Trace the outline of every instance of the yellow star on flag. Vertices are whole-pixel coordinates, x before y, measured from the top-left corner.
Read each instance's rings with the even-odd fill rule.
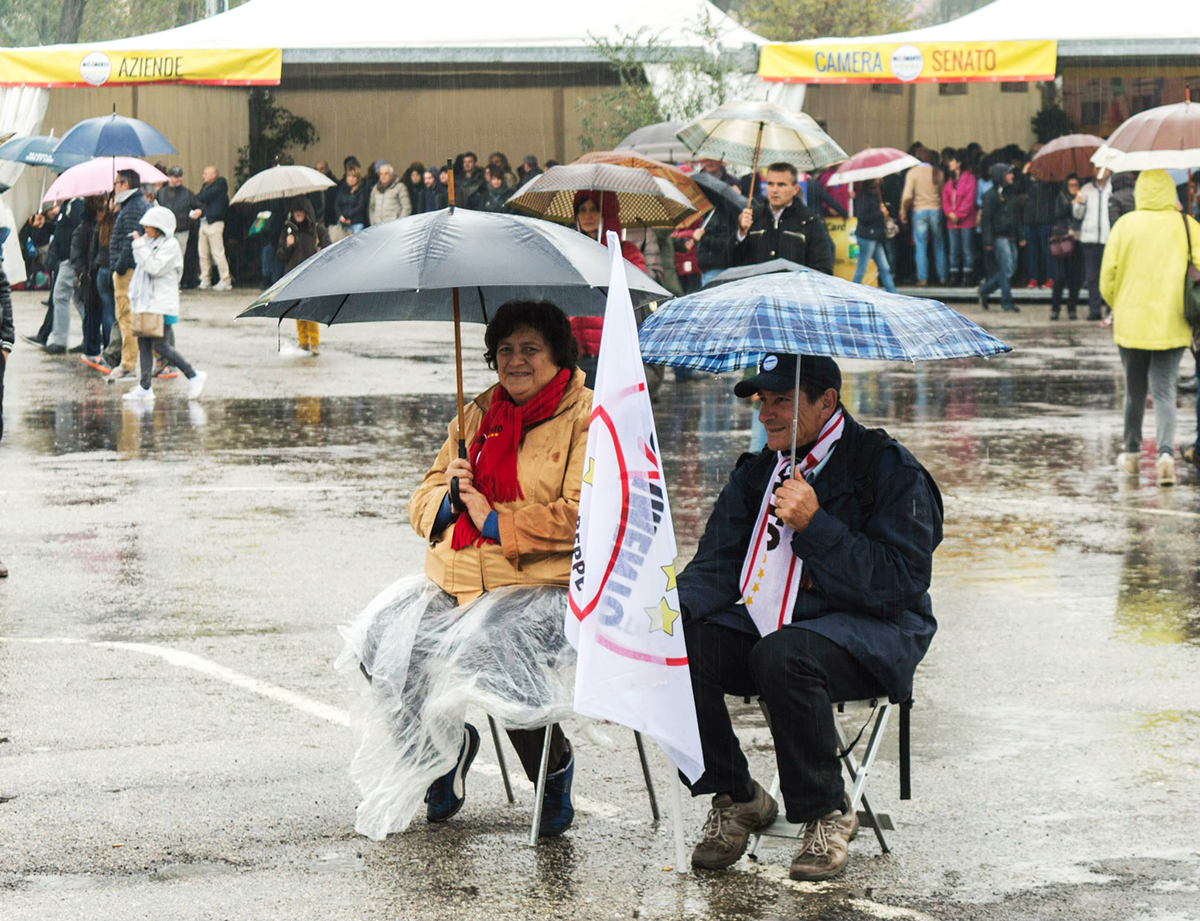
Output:
[[[658,606],[645,609],[651,621],[650,632],[661,631],[673,637],[673,629],[675,621],[680,617],[680,612],[673,610],[668,604],[664,596]]]
[[[593,485],[594,463],[594,458],[588,458],[588,468],[586,473],[583,477],[583,482],[589,485]]]
[[[764,569],[760,569],[757,574],[758,578],[762,579],[765,575],[765,571]]]
[[[676,573],[674,565],[668,565],[660,567],[667,577],[667,585],[665,590],[669,591],[677,589]]]

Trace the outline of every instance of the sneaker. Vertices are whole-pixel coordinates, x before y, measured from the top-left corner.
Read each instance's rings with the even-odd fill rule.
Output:
[[[1036,279],[1031,279],[1027,282],[1026,287],[1028,289],[1036,289],[1040,286]]]
[[[319,346],[314,344],[310,344],[307,349],[311,356],[315,357],[320,355],[320,351]]]
[[[108,383],[115,383],[119,381],[126,382],[131,382],[135,377],[135,372],[125,370],[121,365],[114,366],[105,378]]]
[[[850,839],[856,834],[859,823],[856,812],[837,810],[818,820],[806,823],[801,848],[791,865],[789,875],[791,879],[799,881],[819,881],[828,879],[843,873],[848,859],[848,847]]]
[[[1003,305],[1002,303],[1002,308],[1004,312],[1019,313],[1020,309],[1015,304]]]
[[[547,776],[542,801],[542,811],[538,837],[554,837],[562,834],[572,825],[574,815],[572,789],[574,762],[573,751],[567,742],[567,753],[568,761],[565,767]]]
[[[211,290],[212,286],[211,282],[207,280],[204,280],[197,286],[199,290]]]
[[[230,291],[233,287],[230,281],[221,281],[216,285],[214,286],[213,290],[219,292]]]
[[[1133,452],[1122,452],[1118,454],[1116,463],[1120,471],[1130,476],[1136,476],[1139,471],[1140,454]]]
[[[59,345],[42,344],[41,346],[42,350],[51,355],[63,355],[67,351],[65,346]]]
[[[187,400],[198,400],[203,392],[207,378],[207,372],[203,371],[197,371],[194,377],[189,380]]]
[[[39,347],[45,346],[45,340],[42,339],[35,336],[31,336],[24,334],[20,334],[21,339],[30,344]]]
[[[1053,290],[1054,284],[1053,280],[1047,280],[1041,287],[1045,290]]]
[[[1161,487],[1166,487],[1175,485],[1176,480],[1174,459],[1172,454],[1163,453],[1159,455],[1156,464],[1156,473],[1157,485]]]
[[[1177,386],[1178,393],[1193,393],[1197,392],[1198,386],[1198,378],[1196,374],[1179,380]]]
[[[745,852],[750,835],[771,825],[778,815],[778,804],[757,781],[752,781],[754,796],[750,802],[735,803],[727,793],[713,797],[712,805],[702,831],[703,838],[695,847],[692,854],[692,866],[704,869],[723,869],[737,862]]]
[[[465,802],[465,779],[471,764],[479,749],[480,739],[478,731],[470,724],[465,724],[464,729],[464,736],[456,765],[447,773],[433,782],[428,789],[425,798],[427,806],[427,820],[432,823],[446,821],[457,813]]]
[[[143,388],[140,384],[122,396],[122,400],[133,402],[141,402],[152,403],[155,399],[153,389]]]

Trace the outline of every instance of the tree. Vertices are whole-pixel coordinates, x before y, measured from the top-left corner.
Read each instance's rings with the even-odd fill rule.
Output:
[[[741,0],[730,5],[730,11],[744,24],[766,38],[777,41],[789,41],[829,37],[844,37],[889,33],[913,26],[913,0]]]
[[[727,99],[741,70],[720,50],[720,28],[706,12],[688,30],[695,40],[692,52],[683,55],[662,42],[660,34],[643,29],[634,34],[622,34],[617,42],[592,37],[590,45],[607,63],[615,79],[615,84],[595,97],[580,102],[577,107],[581,114],[580,142],[585,150],[608,150],[635,129],[664,120],[685,120],[693,118]],[[648,80],[647,67],[660,79]]]
[[[294,163],[289,151],[296,146],[305,149],[319,140],[319,134],[311,122],[276,104],[273,91],[266,89],[255,89],[250,92],[250,143],[240,148],[234,177],[239,184],[262,170],[278,165]]]
[[[78,41],[83,18],[87,4],[87,0],[63,0],[57,38],[57,42],[72,44]]]
[[[184,25],[205,17],[205,0],[0,0],[0,41],[10,47],[33,46],[57,42],[96,41],[125,38]],[[229,0],[229,8],[236,7],[247,0]]]

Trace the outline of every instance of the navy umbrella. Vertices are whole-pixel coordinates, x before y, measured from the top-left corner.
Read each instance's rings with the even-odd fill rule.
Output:
[[[66,132],[55,151],[56,155],[78,155],[86,159],[96,157],[129,156],[143,158],[159,155],[177,154],[177,150],[162,133],[152,126],[140,120],[114,114],[83,120]]]
[[[45,167],[60,172],[86,161],[89,157],[82,155],[58,155],[56,150],[61,140],[52,136],[29,136],[12,138],[0,146],[0,159],[23,163],[28,165]]]

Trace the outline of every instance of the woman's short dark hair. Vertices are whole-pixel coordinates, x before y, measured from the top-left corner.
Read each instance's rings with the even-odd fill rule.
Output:
[[[509,301],[500,306],[486,327],[485,336],[486,351],[484,356],[488,366],[494,370],[497,366],[497,351],[501,340],[509,336],[520,326],[528,326],[540,333],[546,341],[556,365],[571,372],[575,370],[578,358],[578,344],[572,331],[567,317],[559,307],[549,301]]]

